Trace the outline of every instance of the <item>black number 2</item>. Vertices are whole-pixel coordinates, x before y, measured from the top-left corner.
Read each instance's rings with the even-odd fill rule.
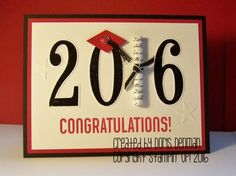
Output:
[[[49,103],[49,106],[78,106],[78,86],[74,86],[73,93],[72,97],[66,98],[56,98],[56,95],[59,89],[65,80],[70,74],[73,70],[76,64],[77,58],[77,52],[75,46],[70,42],[65,40],[61,40],[56,43],[53,46],[50,53],[50,61],[52,65],[57,66],[61,63],[61,59],[62,60],[60,55],[56,53],[57,48],[62,45],[64,45],[67,47],[68,51],[68,60],[67,65],[64,71],[58,80],[52,92]]]

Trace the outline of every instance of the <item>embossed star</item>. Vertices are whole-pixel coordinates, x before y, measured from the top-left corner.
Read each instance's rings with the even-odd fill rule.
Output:
[[[184,102],[182,107],[181,118],[181,122],[184,123],[191,118],[192,120],[196,120],[195,119],[194,113],[197,108],[198,107],[191,108],[191,110],[185,102]]]
[[[39,76],[43,78],[43,79],[47,79],[47,75],[49,71],[50,73],[50,69],[47,67],[49,67],[48,64],[48,59],[47,61],[46,59],[45,64],[40,63],[39,61],[35,61],[33,62],[34,66],[34,70],[35,69],[33,74],[37,76]]]

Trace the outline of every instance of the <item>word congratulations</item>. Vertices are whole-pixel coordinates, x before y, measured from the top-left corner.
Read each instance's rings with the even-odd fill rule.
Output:
[[[171,117],[160,117],[154,116],[156,117],[129,117],[128,119],[123,117],[114,117],[92,118],[61,118],[59,122],[60,124],[60,133],[63,134],[73,134],[106,133],[128,133],[147,132],[151,133],[152,132],[166,132],[171,131]]]

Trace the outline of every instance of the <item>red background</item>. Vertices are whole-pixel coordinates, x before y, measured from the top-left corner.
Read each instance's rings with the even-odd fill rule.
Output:
[[[72,0],[68,1],[62,0],[42,0],[38,1],[22,0],[0,0],[0,54],[1,58],[0,69],[0,123],[21,124],[23,117],[23,57],[23,24],[24,14],[140,14],[185,15],[202,15],[206,16],[207,22],[207,44],[208,56],[207,60],[208,66],[208,90],[210,130],[220,130],[229,131],[236,130],[236,109],[234,101],[236,100],[236,45],[234,41],[236,38],[236,27],[235,23],[236,15],[235,11],[236,1],[212,0],[205,1],[205,0],[131,0],[127,1],[119,0],[108,0],[104,1],[98,0]]]

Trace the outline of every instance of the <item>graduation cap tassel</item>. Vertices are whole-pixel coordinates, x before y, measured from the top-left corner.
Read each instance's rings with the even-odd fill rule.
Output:
[[[107,44],[108,44],[113,47],[113,48],[118,50],[120,54],[124,61],[128,61],[129,62],[133,59],[125,53],[119,46],[118,44],[117,44],[108,37],[108,39]]]

